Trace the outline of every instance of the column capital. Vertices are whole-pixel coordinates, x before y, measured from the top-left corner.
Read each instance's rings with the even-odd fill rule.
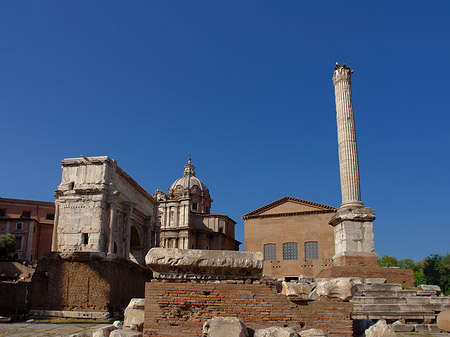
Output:
[[[351,84],[351,75],[354,71],[346,65],[344,64],[340,65],[336,63],[334,72],[332,80],[333,80],[334,85],[341,81],[347,81]]]

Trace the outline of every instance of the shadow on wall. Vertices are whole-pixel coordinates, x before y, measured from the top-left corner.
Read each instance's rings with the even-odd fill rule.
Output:
[[[151,270],[124,259],[106,259],[93,254],[84,253],[74,253],[69,256],[62,257],[56,253],[52,253],[45,259],[39,261],[36,271],[33,276],[28,297],[28,308],[35,310],[54,310],[96,312],[108,312],[112,315],[123,310],[128,304],[131,298],[138,297],[144,297],[145,283],[153,279]]]

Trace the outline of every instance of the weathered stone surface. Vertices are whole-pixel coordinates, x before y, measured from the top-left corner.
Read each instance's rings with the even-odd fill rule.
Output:
[[[366,284],[382,284],[386,283],[387,279],[385,278],[366,278],[365,281]]]
[[[123,327],[123,325],[121,321],[117,320],[113,322],[113,326],[114,326],[118,329],[122,329]]]
[[[328,334],[324,331],[320,329],[309,329],[307,330],[303,330],[299,332],[300,336],[301,337],[328,337]]]
[[[129,259],[131,253],[135,260],[143,264],[146,252],[154,245],[156,233],[160,231],[156,222],[157,203],[143,188],[118,166],[116,161],[106,156],[88,157],[77,158],[67,158],[62,161],[62,173],[61,182],[55,192],[55,221],[52,239],[52,251],[57,251],[61,253],[80,252],[114,253],[116,250],[119,257]],[[119,242],[123,242],[123,249],[114,248]]]
[[[147,254],[146,259],[146,263],[154,272],[155,278],[175,278],[194,279],[209,278],[224,279],[249,278],[258,279],[262,276],[263,260],[263,254],[259,252],[225,251],[213,250],[198,250],[167,248],[152,248]]]
[[[298,337],[298,334],[292,328],[286,327],[268,327],[270,328],[259,329],[255,330],[254,337]]]
[[[144,304],[145,300],[142,298],[133,298],[125,310],[124,315],[124,327],[129,329],[143,331],[144,317]]]
[[[351,282],[349,278],[336,278],[332,279],[324,279],[317,282],[317,285],[314,291],[318,296],[323,296],[329,298],[338,298],[344,301],[348,300],[352,298],[357,289],[355,285]]]
[[[93,337],[109,337],[111,332],[117,329],[114,325],[110,325],[98,329],[93,332]]]
[[[236,317],[213,317],[205,322],[203,325],[202,337],[249,337],[248,332],[246,327],[240,319]]]
[[[369,328],[365,331],[365,336],[368,337],[395,337],[397,336],[393,330],[387,325],[385,320],[381,319],[375,324]]]
[[[297,299],[302,299],[307,300],[309,297],[309,295],[312,290],[314,285],[312,284],[305,283],[291,282],[282,282],[282,288],[281,293],[285,295],[289,298],[293,300]]]
[[[394,331],[395,332],[410,332],[414,331],[414,327],[415,328],[413,324],[405,324],[400,321],[397,321],[393,323],[392,322],[391,327]]]
[[[441,288],[437,285],[430,285],[422,284],[418,286],[418,288],[426,291],[435,291],[440,292],[441,290]]]
[[[437,317],[437,324],[440,329],[447,332],[450,332],[450,308],[446,308],[446,309],[439,313]]]
[[[142,337],[143,335],[143,333],[138,331],[130,330],[126,330],[118,329],[111,332],[110,337]]]

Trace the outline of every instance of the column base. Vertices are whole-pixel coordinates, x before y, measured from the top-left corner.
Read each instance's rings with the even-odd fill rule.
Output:
[[[378,256],[376,253],[372,253],[369,255],[349,255],[333,256],[333,265],[336,266],[364,266],[376,268],[378,267]]]

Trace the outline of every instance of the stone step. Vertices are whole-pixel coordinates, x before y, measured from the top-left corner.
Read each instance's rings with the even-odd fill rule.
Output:
[[[394,311],[382,311],[360,312],[355,312],[355,310],[352,314],[352,319],[368,319],[375,320],[384,319],[392,321],[393,320],[405,319],[422,321],[423,320],[433,320],[437,317],[433,311],[408,312]]]
[[[446,297],[441,296],[439,297],[431,297],[430,299],[430,303],[433,304],[450,305],[450,296],[444,296]]]
[[[425,332],[438,333],[441,331],[438,326],[437,324],[415,324],[415,332]]]
[[[402,290],[402,292],[396,291],[391,291],[371,290],[358,291],[360,290],[356,291],[354,295],[356,296],[377,297],[398,297],[415,296],[415,292],[414,294],[404,294]]]
[[[389,312],[393,311],[406,312],[433,312],[439,309],[434,305],[430,305],[426,306],[418,304],[360,304],[354,303],[353,308],[353,312],[364,312],[381,311],[385,311]]]
[[[388,283],[380,284],[374,283],[376,284],[361,284],[357,285],[357,290],[360,291],[384,291],[382,292],[391,291],[401,291],[403,287],[399,284],[394,284]]]
[[[428,290],[417,290],[417,296],[436,296],[436,291]]]
[[[356,303],[365,304],[400,304],[407,303],[407,302],[406,298],[404,298],[389,296],[384,297],[384,296],[377,297],[363,296],[354,296],[351,301],[352,302],[356,304]]]

